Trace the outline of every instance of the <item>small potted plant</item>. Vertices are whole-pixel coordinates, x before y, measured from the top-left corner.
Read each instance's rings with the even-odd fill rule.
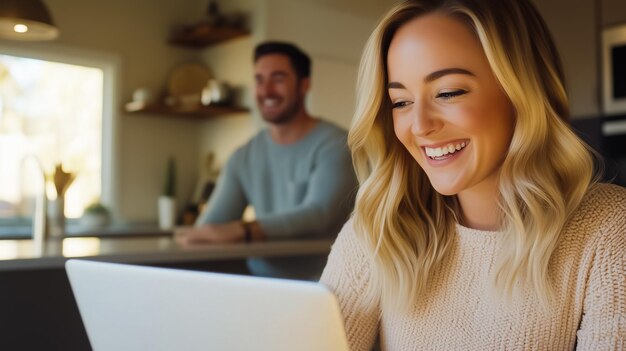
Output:
[[[173,157],[170,157],[167,163],[166,174],[163,192],[158,201],[158,210],[159,228],[163,230],[172,230],[175,224],[176,210],[176,192],[175,188],[176,176],[175,161]]]
[[[110,210],[99,201],[95,201],[86,207],[80,221],[81,225],[86,228],[100,228],[105,227],[110,224]]]

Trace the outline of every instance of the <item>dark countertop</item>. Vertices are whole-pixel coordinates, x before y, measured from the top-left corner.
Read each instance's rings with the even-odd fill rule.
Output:
[[[0,271],[36,269],[62,268],[67,259],[77,257],[113,262],[142,264],[161,263],[177,263],[237,259],[244,259],[248,257],[293,256],[307,255],[328,254],[334,239],[289,240],[231,244],[225,245],[201,245],[189,248],[178,245],[172,238],[171,233],[157,230],[142,235],[137,232],[129,232],[125,234],[92,236],[85,235],[62,238],[49,238],[41,247],[36,247],[33,240],[27,239],[7,240],[0,240]]]

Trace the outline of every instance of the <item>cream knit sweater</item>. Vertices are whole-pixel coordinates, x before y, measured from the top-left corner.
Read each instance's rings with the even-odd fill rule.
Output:
[[[598,185],[586,198],[564,230],[562,239],[551,260],[550,273],[554,280],[556,295],[552,312],[542,312],[527,291],[518,299],[508,303],[494,299],[490,287],[490,276],[501,239],[500,233],[475,230],[458,225],[453,247],[442,267],[436,271],[427,289],[405,316],[379,312],[379,308],[368,309],[362,299],[369,275],[368,263],[350,221],[345,225],[333,247],[321,279],[337,296],[344,317],[347,336],[352,350],[371,350],[379,336],[381,350],[626,350],[626,189],[611,185]]]

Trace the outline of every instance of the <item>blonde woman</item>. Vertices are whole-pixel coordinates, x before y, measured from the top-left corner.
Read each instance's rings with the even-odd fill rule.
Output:
[[[384,17],[366,44],[359,73],[357,107],[348,139],[361,186],[352,219],[346,224],[335,243],[321,279],[337,296],[345,319],[346,330],[352,350],[370,350],[379,338],[382,350],[626,350],[626,190],[616,186],[596,183],[592,154],[567,126],[568,106],[559,59],[547,28],[528,0],[416,0],[400,4]]]

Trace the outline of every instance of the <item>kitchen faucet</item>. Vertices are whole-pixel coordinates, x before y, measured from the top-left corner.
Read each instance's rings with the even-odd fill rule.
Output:
[[[46,183],[46,174],[40,160],[34,155],[27,155],[22,160],[22,170],[26,161],[32,159],[36,164],[38,173],[41,177],[41,187],[35,198],[35,210],[32,219],[32,232],[34,248],[40,254],[44,244],[45,240],[48,236],[47,215],[47,206]]]

